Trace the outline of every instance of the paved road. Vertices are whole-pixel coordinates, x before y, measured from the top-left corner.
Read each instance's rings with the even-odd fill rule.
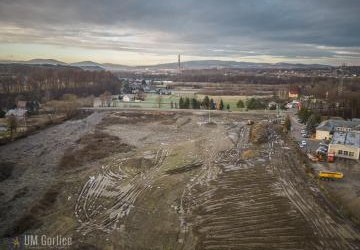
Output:
[[[260,114],[265,115],[267,114],[272,115],[276,115],[278,111],[270,110],[260,110],[238,111],[232,111],[222,110],[224,111],[214,110],[194,109],[172,109],[144,108],[136,108],[110,107],[84,107],[80,109],[82,110],[93,111],[114,111],[118,110],[123,111],[149,111],[170,112],[178,112],[195,113],[193,114],[202,113],[209,113],[214,114],[218,113],[225,114]],[[285,111],[286,114],[290,111]]]
[[[303,124],[297,121],[298,118],[297,117],[295,111],[292,110],[288,112],[291,118],[291,122],[292,126],[291,131],[292,135],[299,144],[304,140],[308,143],[306,145],[304,148],[300,148],[305,152],[308,152],[315,153],[316,150],[319,146],[319,140],[314,139],[310,138],[304,138],[301,134],[301,130],[306,129],[306,126]]]

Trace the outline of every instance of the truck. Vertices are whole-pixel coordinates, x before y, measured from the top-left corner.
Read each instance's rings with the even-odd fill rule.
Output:
[[[318,176],[319,179],[322,180],[338,180],[343,179],[344,176],[343,173],[339,172],[323,171],[319,171]]]
[[[310,160],[314,162],[318,162],[319,161],[318,157],[313,155],[313,154],[308,153],[307,155]]]

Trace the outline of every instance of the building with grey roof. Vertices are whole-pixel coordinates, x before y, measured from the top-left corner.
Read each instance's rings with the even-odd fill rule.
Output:
[[[355,119],[347,121],[348,120],[343,120],[329,119],[331,120],[326,120],[320,123],[318,127],[316,129],[316,139],[323,140],[321,139],[329,140],[333,137],[331,136],[336,132],[360,131],[360,119]]]
[[[328,153],[334,153],[336,157],[339,157],[359,160],[360,150],[360,131],[358,131],[354,130],[354,131],[345,132],[337,131],[333,134],[331,143],[329,145]]]

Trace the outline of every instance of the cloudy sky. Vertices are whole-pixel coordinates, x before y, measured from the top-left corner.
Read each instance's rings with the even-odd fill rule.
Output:
[[[133,65],[144,65],[176,61],[177,53],[183,54],[183,60],[214,59],[259,62],[281,62],[324,63],[338,65],[343,63],[360,65],[360,0],[185,0],[13,0],[0,0],[0,60],[25,60],[35,58],[52,58],[68,62],[88,60]]]

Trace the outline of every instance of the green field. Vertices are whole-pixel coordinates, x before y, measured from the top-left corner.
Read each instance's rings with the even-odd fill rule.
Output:
[[[138,107],[145,108],[159,108],[159,96],[161,101],[160,108],[167,109],[171,109],[171,102],[175,103],[179,102],[180,97],[176,95],[162,95],[160,96],[156,94],[146,94],[145,101],[139,102],[118,102],[116,106],[127,108],[134,108]],[[245,109],[240,109],[236,107],[236,103],[241,99],[245,102],[245,100],[252,97],[258,98],[262,98],[265,96],[213,96],[209,95],[209,98],[213,98],[215,102],[220,101],[221,98],[224,103],[224,108],[225,110],[228,103],[230,106],[230,110],[236,111],[240,111]],[[201,101],[205,96],[200,94],[195,94],[192,96]],[[192,98],[189,95],[188,97]]]

